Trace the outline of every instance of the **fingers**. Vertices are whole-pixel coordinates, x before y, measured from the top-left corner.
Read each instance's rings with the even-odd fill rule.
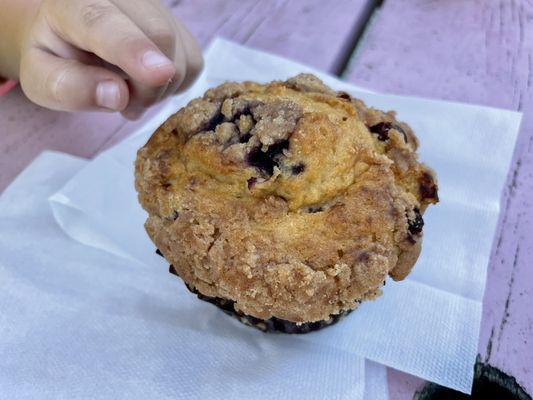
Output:
[[[179,90],[184,90],[192,84],[203,67],[201,52],[194,38],[158,1],[104,0],[44,0],[41,12],[53,32],[48,44],[38,43],[25,52],[21,78],[22,86],[29,98],[37,103],[58,110],[109,110],[122,111],[126,117],[136,118],[149,106]]]
[[[179,35],[179,39],[176,50],[177,58],[182,58],[185,62],[185,75],[182,80],[174,79],[170,82],[167,89],[162,98],[175,95],[188,89],[194,82],[202,70],[203,68],[203,57],[198,43],[186,28],[180,21],[171,16]]]
[[[168,85],[156,88],[147,87],[133,81],[129,81],[128,83],[130,94],[130,102],[127,107],[122,113],[123,116],[128,119],[133,120],[139,119],[149,107],[161,100],[167,89]]]
[[[172,91],[172,94],[177,91],[181,92],[187,90],[194,82],[202,71],[204,64],[202,53],[197,41],[185,26],[178,20],[176,20],[177,27],[179,31],[181,39],[181,44],[184,50],[186,59],[186,74],[182,83],[174,87]]]
[[[45,12],[55,32],[62,38],[80,48],[94,53],[104,60],[119,67],[133,79],[145,85],[157,87],[163,85],[176,74],[175,65],[144,32],[126,15],[119,8],[109,1],[105,0],[50,0],[44,3]]]
[[[137,24],[140,29],[150,38],[167,57],[173,61],[176,73],[163,86],[155,87],[148,86],[139,81],[131,78],[128,83],[130,90],[130,103],[127,108],[123,113],[126,118],[135,119],[141,116],[145,109],[157,102],[161,99],[167,90],[168,84],[171,80],[178,80],[181,82],[185,76],[185,66],[184,57],[176,57],[176,49],[179,45],[178,43],[179,37],[175,25],[168,17],[169,11],[165,9],[157,2],[141,1],[143,2],[133,2],[130,0],[113,0],[113,3],[133,21]]]
[[[203,60],[201,51],[195,39],[180,21],[175,18],[171,11],[163,7],[158,0],[154,0],[144,1],[138,4],[129,0],[113,0],[114,4],[129,16],[151,40],[161,48],[166,55],[174,61],[174,65],[176,69],[176,74],[171,80],[167,93],[173,93],[180,88],[184,90],[190,86],[194,81],[203,67]]]
[[[93,110],[106,111],[121,111],[125,109],[129,101],[129,95],[128,88],[124,80],[117,74],[101,67],[83,64],[77,60],[63,59],[37,48],[32,48],[23,57],[21,65],[21,85],[26,95],[34,102],[42,106],[56,110],[67,111]]]
[[[153,91],[147,91],[137,84],[130,82],[130,92],[132,100],[130,104],[123,114],[127,119],[138,119],[143,113],[145,108],[152,104],[176,93],[185,91],[193,84],[203,68],[203,59],[200,47],[195,39],[185,26],[175,19],[173,15],[169,14],[170,23],[175,27],[177,38],[175,46],[175,53],[174,60],[176,68],[176,74],[169,83],[165,90],[159,90],[155,96]]]

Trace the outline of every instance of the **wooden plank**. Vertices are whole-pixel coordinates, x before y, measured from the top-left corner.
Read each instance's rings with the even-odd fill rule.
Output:
[[[531,228],[533,221],[533,68],[533,4],[526,1],[512,0],[434,1],[416,0],[386,0],[374,19],[345,76],[350,80],[360,85],[383,91],[476,103],[524,111],[524,118],[502,202],[502,210],[492,253],[485,296],[481,336],[479,346],[481,359],[515,377],[529,394],[533,394],[533,308],[530,303],[533,296],[533,232]],[[391,379],[391,399],[410,399],[419,381],[405,382],[398,374]]]
[[[391,400],[395,400],[402,399],[409,400],[413,399],[413,395],[416,388],[422,387],[424,384],[424,380],[422,379],[394,369],[388,367],[387,379],[388,377],[389,395]]]
[[[30,103],[23,94],[19,87],[0,98],[0,193],[14,178],[21,171],[39,154],[46,149],[60,151],[83,157],[91,157],[108,139],[110,135],[118,130],[124,123],[123,119],[117,115],[111,114],[80,113],[76,114],[53,112]]]
[[[325,1],[321,0],[295,1],[284,0],[256,1],[242,1],[239,6],[223,0],[174,1],[173,11],[181,19],[188,22],[201,18],[201,23],[190,24],[191,31],[204,44],[216,34],[232,40],[294,59],[326,71],[335,72],[338,61],[342,59],[347,52],[351,52],[352,44],[374,1],[354,0]]]
[[[325,70],[335,69],[350,45],[371,0],[308,1],[300,0],[273,0],[268,2],[257,0],[164,0],[183,21],[204,45],[217,35],[291,57]],[[53,149],[85,157],[92,157],[103,148],[128,134],[135,125],[126,123],[121,117],[114,115],[57,113],[37,107],[26,100],[19,89],[0,99],[0,192],[38,154],[45,149]]]

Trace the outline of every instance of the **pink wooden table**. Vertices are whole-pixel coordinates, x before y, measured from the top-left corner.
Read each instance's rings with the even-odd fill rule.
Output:
[[[381,91],[469,102],[523,111],[524,117],[505,191],[501,198],[502,210],[492,252],[485,298],[479,352],[480,362],[489,364],[509,375],[529,394],[533,394],[533,83],[533,3],[529,0],[293,0],[165,0],[174,12],[185,21],[204,46],[215,34],[292,58],[338,75],[359,85]],[[115,115],[57,113],[45,110],[28,102],[18,89],[0,98],[0,192],[36,156],[45,149],[58,150],[85,157],[91,157],[129,133],[136,126]],[[389,384],[391,399],[410,399],[425,385],[422,380],[389,369]],[[516,397],[526,399],[525,394],[517,392]]]

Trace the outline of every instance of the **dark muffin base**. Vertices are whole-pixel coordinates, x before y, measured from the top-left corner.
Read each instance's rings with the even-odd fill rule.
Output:
[[[225,313],[237,319],[244,324],[258,329],[264,332],[271,333],[303,334],[319,330],[333,325],[342,319],[353,310],[348,310],[338,314],[332,315],[326,320],[297,324],[297,323],[273,317],[266,320],[260,319],[243,313],[235,309],[235,301],[217,297],[206,296],[200,293],[194,288],[185,283],[186,287],[200,299],[210,303],[218,307]],[[171,264],[168,272],[179,277],[177,272]]]

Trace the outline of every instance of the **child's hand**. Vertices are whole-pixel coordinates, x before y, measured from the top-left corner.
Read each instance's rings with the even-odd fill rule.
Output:
[[[48,108],[70,111],[81,110],[105,110],[122,111],[127,117],[135,118],[147,107],[164,98],[188,87],[195,79],[202,67],[201,53],[195,40],[182,24],[156,0],[42,0],[33,20],[29,23],[21,36],[19,70],[19,77],[23,90],[32,101]]]

